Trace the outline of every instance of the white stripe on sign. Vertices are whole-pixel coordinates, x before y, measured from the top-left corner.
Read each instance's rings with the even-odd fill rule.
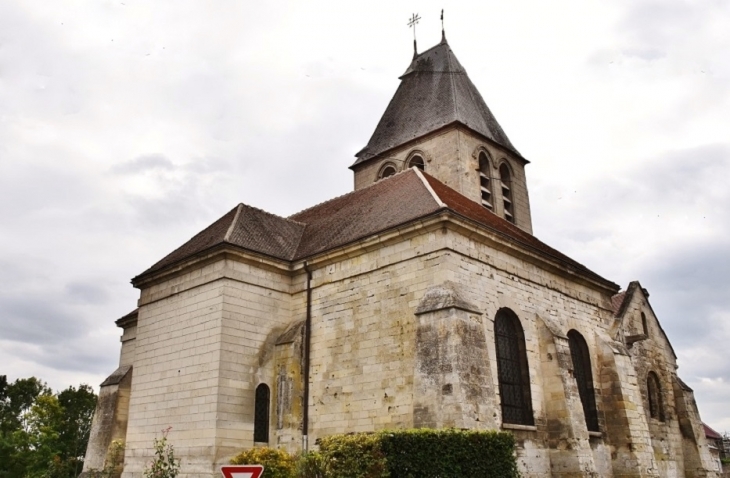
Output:
[[[253,474],[252,472],[232,472],[231,475],[232,478],[252,478]]]

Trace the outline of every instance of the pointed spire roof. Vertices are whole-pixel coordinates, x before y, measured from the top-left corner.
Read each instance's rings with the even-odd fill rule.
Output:
[[[388,150],[453,123],[460,123],[483,136],[518,155],[520,154],[511,143],[466,72],[454,54],[444,36],[439,44],[415,56],[405,73],[400,77],[401,83],[375,130],[366,147],[356,154],[356,165],[381,154]]]

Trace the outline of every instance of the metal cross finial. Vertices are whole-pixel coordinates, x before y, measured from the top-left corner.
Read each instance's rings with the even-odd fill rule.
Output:
[[[441,13],[441,17],[440,17],[442,25],[442,41],[445,41],[445,37],[444,20],[444,11],[442,8]]]
[[[416,13],[412,15],[411,19],[409,19],[408,26],[413,28],[414,36],[414,42],[416,39],[416,27],[415,29],[416,24],[420,21],[421,17]]]

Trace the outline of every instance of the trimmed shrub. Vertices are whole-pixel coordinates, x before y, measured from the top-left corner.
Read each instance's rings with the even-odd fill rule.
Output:
[[[291,478],[296,476],[296,460],[284,450],[262,447],[244,451],[234,457],[230,461],[231,464],[259,464],[264,466],[264,473],[267,478]]]
[[[492,478],[519,478],[514,452],[515,444],[513,434],[497,431],[413,429],[329,436],[318,440],[319,452],[314,451],[294,458],[282,449],[258,448],[243,452],[231,460],[231,464],[264,464],[266,478],[463,478],[467,477]]]
[[[514,451],[515,444],[513,435],[505,432],[446,429],[439,430],[427,429],[414,429],[416,430],[388,431],[378,433],[381,452],[385,455],[390,478],[454,478],[459,477],[502,478],[519,478]]]
[[[340,478],[380,478],[389,476],[387,472],[386,459],[380,448],[381,435],[375,434],[358,433],[360,434],[335,435],[319,439],[318,442],[321,454],[328,466],[328,476]]]

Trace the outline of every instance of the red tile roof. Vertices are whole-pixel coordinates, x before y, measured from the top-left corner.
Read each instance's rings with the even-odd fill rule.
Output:
[[[721,440],[724,438],[720,434],[703,422],[702,424],[704,428],[705,436],[708,438],[715,440]]]
[[[496,233],[513,242],[559,262],[564,266],[604,282],[608,282],[582,265],[542,242],[536,238],[423,172],[411,169],[377,182],[370,186],[330,200],[285,218],[241,204],[154,265],[135,279],[164,269],[188,258],[226,244],[287,261],[303,259],[374,235],[442,211],[448,210]]]
[[[307,224],[303,237],[296,254],[296,258],[304,258],[375,234],[436,212],[441,208],[414,170],[408,170],[377,182],[370,186],[333,199],[290,216],[289,219]]]
[[[624,300],[626,296],[626,290],[612,296],[612,307],[614,316],[618,316],[623,304],[624,304]]]

